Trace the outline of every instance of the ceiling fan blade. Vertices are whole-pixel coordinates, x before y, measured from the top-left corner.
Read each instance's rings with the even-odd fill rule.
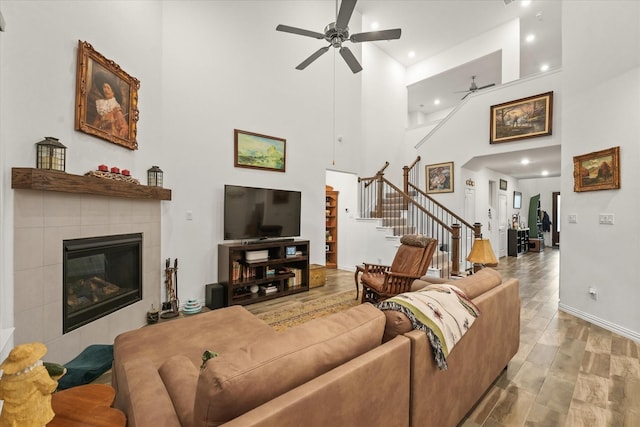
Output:
[[[296,69],[301,70],[305,69],[305,68],[329,50],[330,46],[326,46],[326,47],[321,48],[315,52],[296,67]]]
[[[339,51],[341,55],[351,70],[354,74],[359,72],[363,69],[353,54],[347,47],[342,47]]]
[[[473,94],[473,91],[470,91],[460,99],[462,100],[466,99],[472,92]]]
[[[354,9],[356,4],[357,0],[342,0],[336,21],[336,27],[342,29],[347,28]]]
[[[401,35],[401,29],[389,29],[391,30],[386,30],[367,32],[355,34],[351,35],[349,40],[355,43],[372,41],[387,40],[399,39]]]
[[[324,39],[325,35],[321,33],[289,26],[280,24],[276,28],[277,31],[285,32],[300,35],[314,38],[319,39]]]
[[[494,86],[495,86],[495,83],[491,83],[493,84],[490,84],[477,88],[477,90],[480,90]]]

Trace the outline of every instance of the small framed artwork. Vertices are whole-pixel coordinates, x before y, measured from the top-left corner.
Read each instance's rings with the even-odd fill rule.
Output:
[[[137,150],[137,122],[139,117],[138,102],[138,91],[140,87],[140,82],[120,68],[118,64],[99,53],[87,42],[79,41],[76,83],[76,94],[75,129],[133,150]]]
[[[545,93],[496,105],[490,106],[490,143],[492,144],[513,141],[528,138],[552,135],[552,122],[553,92]]]
[[[619,147],[613,147],[611,148],[573,157],[574,165],[574,191],[579,192],[601,190],[616,189],[620,189],[620,178]]]
[[[516,209],[521,209],[522,203],[522,193],[519,191],[514,191],[513,198],[513,208]]]
[[[502,179],[500,179],[499,182],[499,186],[500,190],[506,191],[507,189],[507,181]]]
[[[234,129],[234,167],[240,167],[267,170],[281,172],[285,172],[286,168],[286,139]]]
[[[289,258],[296,257],[296,246],[286,246],[285,251],[286,249],[286,257]]]
[[[454,179],[453,162],[447,162],[438,164],[426,165],[426,191],[428,194],[437,193],[448,193],[454,191]]]

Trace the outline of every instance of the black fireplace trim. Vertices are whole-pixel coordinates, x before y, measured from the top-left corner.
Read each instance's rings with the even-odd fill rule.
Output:
[[[89,238],[71,239],[63,241],[63,279],[63,335],[119,310],[142,300],[143,284],[142,280],[143,274],[143,263],[142,259],[143,233],[130,233],[132,234],[112,235]],[[65,283],[66,277],[66,262],[69,250],[89,250],[95,247],[98,247],[105,242],[109,242],[109,247],[114,247],[137,244],[138,248],[138,289],[133,290],[101,303],[95,304],[85,310],[81,310],[77,313],[70,314],[68,309]]]

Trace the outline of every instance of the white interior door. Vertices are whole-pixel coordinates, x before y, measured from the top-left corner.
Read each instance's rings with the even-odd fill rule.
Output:
[[[474,188],[465,188],[464,210],[464,214],[465,220],[471,224],[474,224],[476,221],[476,193]]]
[[[504,194],[499,194],[498,211],[499,225],[498,223],[499,235],[499,240],[498,259],[507,255],[507,228],[508,224],[507,217],[507,196]]]

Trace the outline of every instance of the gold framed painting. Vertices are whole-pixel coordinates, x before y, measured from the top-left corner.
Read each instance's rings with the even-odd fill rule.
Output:
[[[425,166],[426,186],[426,194],[441,193],[449,193],[454,191],[454,179],[453,162],[446,162],[437,164],[427,165]]]
[[[620,178],[619,147],[613,147],[611,148],[573,157],[574,165],[574,191],[578,192],[615,189],[620,189]]]
[[[139,117],[138,100],[139,80],[122,70],[118,64],[106,58],[94,49],[91,44],[79,40],[76,85],[76,96],[75,129],[133,150],[138,148],[137,139],[137,122]]]
[[[286,172],[286,139],[261,134],[235,129],[234,132],[234,167],[240,167],[267,170],[281,172]]]
[[[500,104],[494,105],[490,107],[490,144],[509,142],[529,138],[544,136],[552,134],[552,125],[553,91]]]

